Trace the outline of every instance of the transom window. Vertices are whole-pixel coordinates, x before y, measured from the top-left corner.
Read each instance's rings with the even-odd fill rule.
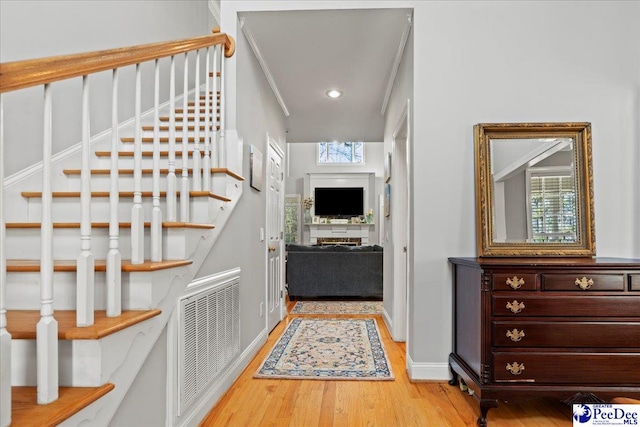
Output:
[[[364,164],[364,153],[363,142],[320,142],[318,145],[318,164]]]

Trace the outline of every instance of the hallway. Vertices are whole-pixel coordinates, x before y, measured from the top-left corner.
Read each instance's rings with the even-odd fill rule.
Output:
[[[318,426],[359,426],[410,427],[475,426],[479,410],[476,400],[444,382],[409,382],[405,369],[405,344],[392,341],[381,315],[293,315],[289,314],[270,334],[267,342],[230,390],[210,412],[200,425],[201,427],[226,426],[276,427],[289,426],[311,427]],[[253,375],[292,319],[297,316],[334,318],[345,317],[375,317],[381,336],[395,375],[395,381],[356,381],[284,380],[253,379]],[[488,421],[491,427],[532,427],[571,426],[570,408],[559,402],[538,399],[520,405],[512,404],[501,404],[497,409],[489,410]],[[288,302],[287,307],[290,313],[296,302]]]

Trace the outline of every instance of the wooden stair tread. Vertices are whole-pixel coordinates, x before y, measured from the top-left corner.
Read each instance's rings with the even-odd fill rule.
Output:
[[[135,143],[135,137],[122,137],[120,142],[127,143]],[[140,142],[147,143],[154,143],[154,137],[142,137]],[[160,143],[169,143],[169,137],[160,137],[159,140]],[[182,143],[183,139],[181,136],[176,136],[175,142]],[[188,137],[188,142],[191,143],[195,142],[195,137]],[[199,138],[199,142],[204,143],[206,138],[203,136]]]
[[[197,229],[212,229],[216,227],[212,224],[193,223],[175,222],[162,222],[162,228],[174,228]],[[22,229],[41,228],[41,222],[10,222],[5,224],[6,229]],[[65,229],[80,228],[81,224],[78,222],[53,222],[53,228]],[[91,222],[91,228],[109,228],[110,226],[109,222]],[[119,222],[119,228],[127,228],[131,227],[131,222]],[[145,222],[144,227],[149,228],[152,224],[149,222]]]
[[[37,400],[37,387],[16,386],[12,387],[12,427],[32,426],[51,427],[58,425],[70,417],[108,393],[115,388],[114,384],[108,383],[98,387],[60,387],[58,391],[60,397],[55,401],[46,405],[38,405]]]
[[[134,151],[118,151],[119,157],[134,157]],[[111,157],[111,151],[96,151],[95,154],[98,157]],[[153,157],[153,151],[141,151],[142,157]],[[168,157],[170,151],[166,150],[159,151],[160,157]],[[176,157],[182,157],[182,151],[175,151]],[[188,150],[188,155],[192,157],[194,150]]]
[[[154,126],[152,125],[143,125],[142,128],[143,131],[154,131]],[[167,125],[160,125],[160,129],[159,130],[164,132],[169,130],[169,126]],[[180,124],[176,124],[175,129],[177,132],[183,130],[183,126]],[[186,128],[192,132],[196,126],[190,125]],[[199,125],[200,130],[204,130],[205,128],[204,124]],[[218,124],[215,129],[220,130],[220,126]],[[212,130],[214,126],[210,125],[210,127]]]
[[[243,181],[243,177],[231,171],[227,168],[210,168],[211,174],[226,174],[238,180]],[[91,169],[91,175],[110,175],[110,169]],[[63,172],[66,175],[81,175],[81,169],[64,169]],[[118,175],[133,175],[134,171],[133,169],[118,169]],[[143,175],[148,175],[153,173],[153,169],[141,169]],[[161,168],[159,173],[164,175],[168,174],[168,169],[165,168]],[[175,172],[177,176],[182,173],[182,168],[176,168]],[[187,170],[189,174],[193,174],[193,168],[188,168]]]
[[[190,191],[189,193],[190,197],[207,197],[216,199],[227,202],[232,200],[228,198],[208,191]],[[51,193],[53,198],[79,198],[81,193],[78,191],[55,191]],[[26,198],[38,198],[42,197],[42,192],[29,191],[25,191],[20,194]],[[110,191],[97,191],[95,192],[91,192],[91,197],[100,198],[106,198],[110,197]],[[134,197],[134,191],[123,191],[119,193],[119,197],[125,198],[126,197],[130,198]],[[153,193],[150,191],[143,191],[141,196],[145,198],[152,197]],[[161,190],[160,195],[161,198],[166,197],[166,192]],[[180,197],[180,192],[177,192],[177,197]]]
[[[193,107],[195,106],[195,102],[194,101],[190,101],[187,103],[188,107]],[[206,106],[206,100],[202,99],[204,100],[202,100],[198,102],[200,106]],[[217,111],[220,111],[220,106],[219,102],[217,102],[215,103]],[[214,103],[210,101],[212,101],[213,101],[210,97],[210,100],[209,104],[210,108],[213,107]],[[218,100],[216,101],[219,101],[219,97]]]
[[[58,338],[62,340],[75,340],[100,339],[161,314],[160,308],[151,310],[137,310],[123,311],[120,316],[112,317],[107,317],[105,310],[95,310],[94,315],[94,324],[86,327],[76,327],[76,310],[54,310],[54,317],[58,324]],[[13,339],[27,339],[31,340],[36,338],[36,326],[41,317],[40,310],[7,310],[7,329]]]
[[[195,113],[195,103],[189,103],[187,109],[188,113]],[[200,101],[199,106],[204,108],[199,108],[199,113],[204,113],[206,108],[206,102],[201,102]],[[176,108],[175,110],[175,114],[183,114],[184,108]],[[216,109],[216,113],[220,113],[220,109],[218,106]],[[213,112],[211,107],[209,113],[212,114]]]
[[[168,122],[170,121],[170,117],[168,116],[163,116],[159,117],[159,122]],[[173,118],[175,122],[183,122],[184,120],[182,115],[177,115]],[[187,122],[191,122],[195,121],[196,116],[194,115],[187,115]],[[204,113],[197,117],[199,118],[201,122],[204,122]],[[215,118],[220,119],[220,115],[218,113]]]
[[[156,262],[146,261],[141,264],[132,264],[130,260],[121,260],[121,267],[123,272],[147,272],[179,267],[192,264],[192,260],[168,260]],[[40,259],[6,259],[6,272],[40,272]],[[77,269],[77,260],[53,260],[53,266],[54,272],[75,272]],[[106,260],[94,260],[96,272],[106,272]]]

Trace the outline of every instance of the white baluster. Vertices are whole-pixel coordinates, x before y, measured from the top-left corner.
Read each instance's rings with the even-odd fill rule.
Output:
[[[90,163],[90,127],[89,86],[88,75],[84,75],[82,82],[82,151],[81,174],[81,214],[80,235],[81,251],[77,261],[77,285],[76,322],[77,326],[91,326],[94,322],[94,282],[95,262],[91,250],[91,189],[90,184],[91,180]]]
[[[169,118],[169,148],[167,181],[166,204],[166,209],[167,221],[171,222],[175,222],[177,217],[176,188],[175,161],[175,142],[176,136],[175,105],[175,56],[171,56],[170,75],[170,107]]]
[[[205,114],[204,131],[205,135],[204,140],[204,154],[202,163],[203,171],[203,182],[202,189],[206,191],[211,191],[211,159],[210,154],[211,122],[212,124],[210,101],[211,98],[210,93],[210,85],[211,77],[209,77],[210,71],[210,48],[208,47],[206,51],[205,80]]]
[[[118,152],[118,69],[114,69],[112,79],[112,113],[110,183],[110,212],[109,235],[109,250],[106,261],[107,299],[107,316],[112,317],[121,315],[121,254],[119,250],[119,224],[118,215],[119,193]]]
[[[211,150],[213,158],[212,164],[216,167],[220,167],[219,160],[219,148],[218,150],[219,142],[218,117],[217,109],[218,111],[218,100],[217,96],[218,90],[218,79],[219,61],[221,46],[217,45],[213,47],[214,52],[213,65],[213,84],[211,96],[211,102],[213,111],[212,116],[212,129],[213,133]]]
[[[199,144],[200,140],[200,50],[196,51],[195,66],[195,86],[194,101],[194,141],[193,164],[193,178],[192,185],[194,190],[198,191],[202,189],[200,164],[201,166],[201,156]],[[186,109],[183,114],[187,114]]]
[[[41,224],[41,284],[40,288],[41,308],[41,316],[36,328],[37,378],[37,403],[46,404],[57,400],[58,396],[58,324],[53,315],[53,251],[52,236],[53,232],[52,215],[51,166],[52,142],[52,96],[50,83],[44,85],[44,120],[43,153],[42,215]]]
[[[5,427],[11,424],[11,336],[7,330],[6,305],[5,299],[6,295],[6,268],[5,241],[4,200],[4,129],[3,97],[0,93],[0,426]]]
[[[225,133],[225,82],[224,63],[225,65],[224,56],[224,48],[225,47],[221,46],[221,51],[220,58],[221,56],[220,67],[221,74],[220,81],[220,129],[219,133],[220,137],[219,142],[219,155],[220,159],[219,161],[220,167],[227,167],[226,151],[225,140],[226,142]]]
[[[155,64],[154,91],[154,132],[153,155],[153,168],[152,172],[153,180],[152,205],[151,230],[150,229],[151,239],[151,261],[156,262],[162,261],[162,213],[160,207],[160,135],[159,100],[160,84],[159,61],[157,58]]]
[[[184,113],[188,108],[188,53],[185,53],[184,72],[183,100],[182,139],[182,173],[180,199],[180,208],[181,212],[180,219],[183,222],[189,222],[189,193],[188,170],[188,127],[187,114]]]
[[[134,159],[134,195],[131,219],[131,264],[140,264],[144,263],[144,214],[142,204],[142,149],[141,126],[141,75],[140,64],[136,64],[135,111]]]

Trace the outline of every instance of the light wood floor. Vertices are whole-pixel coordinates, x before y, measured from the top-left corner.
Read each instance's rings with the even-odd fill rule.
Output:
[[[395,376],[395,381],[366,381],[350,380],[346,381],[253,379],[253,375],[292,319],[298,315],[289,315],[270,334],[267,342],[228,392],[210,412],[200,425],[201,427],[222,426],[280,427],[289,426],[309,427],[320,426],[424,427],[465,426],[475,426],[479,411],[477,401],[472,397],[445,382],[410,382],[405,371],[405,344],[392,341],[381,316],[328,316],[308,315],[304,317],[375,317]],[[571,426],[571,410],[567,405],[551,400],[537,399],[521,404],[500,404],[498,408],[490,410],[487,418],[489,427],[524,427]],[[294,303],[288,303],[289,313]]]

